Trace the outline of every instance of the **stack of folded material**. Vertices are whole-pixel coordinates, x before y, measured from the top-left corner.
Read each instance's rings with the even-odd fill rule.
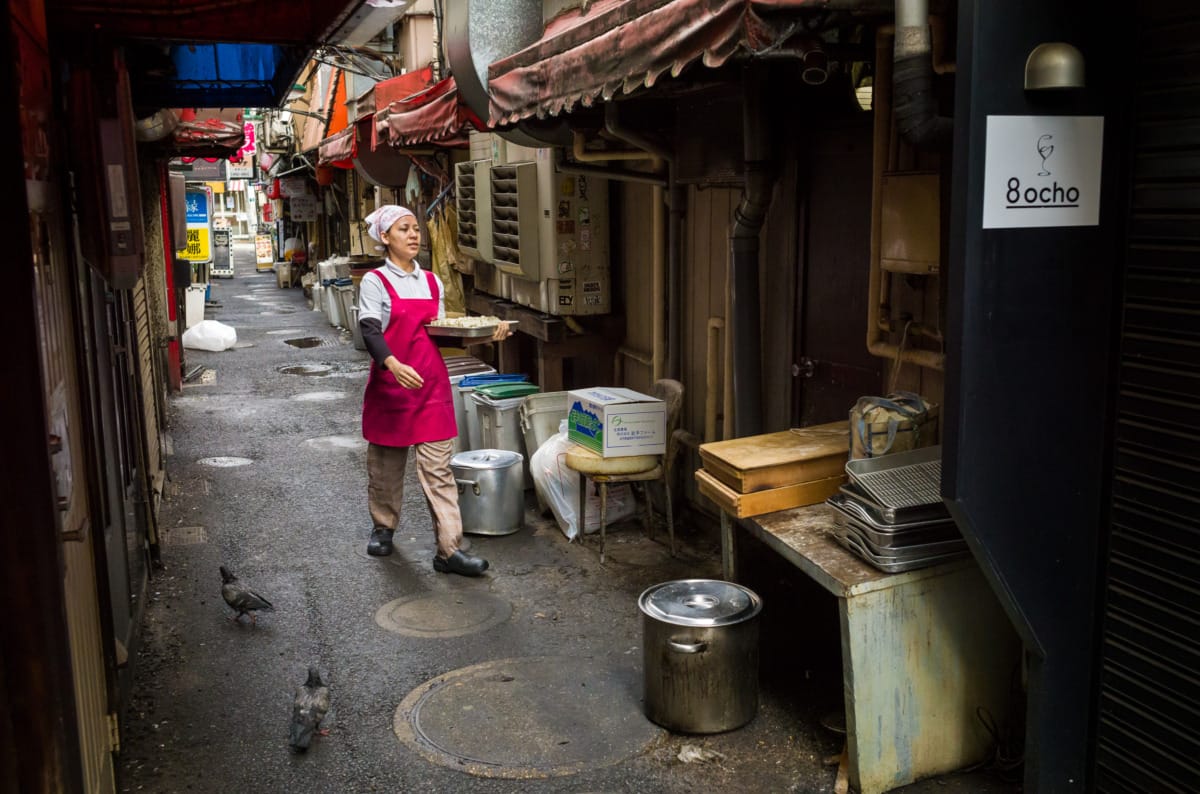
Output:
[[[834,510],[835,537],[845,547],[875,567],[886,572],[899,572],[933,565],[966,555],[969,550],[940,498],[940,445],[881,457],[847,462],[846,469],[850,481],[826,501]]]
[[[819,504],[836,492],[846,479],[844,468],[849,454],[849,422],[841,421],[780,432],[702,444],[698,450],[704,467],[696,471],[695,475],[700,492],[711,500],[727,515],[742,518],[809,505]]]

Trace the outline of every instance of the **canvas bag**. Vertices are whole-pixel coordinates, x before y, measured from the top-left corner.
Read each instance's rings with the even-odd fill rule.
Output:
[[[860,397],[850,412],[849,423],[851,443],[850,460],[876,457],[891,453],[915,449],[936,444],[938,438],[937,405],[912,392],[896,391],[883,397],[869,396]]]

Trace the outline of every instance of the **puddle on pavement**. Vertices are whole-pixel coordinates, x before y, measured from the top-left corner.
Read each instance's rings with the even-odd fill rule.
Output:
[[[304,329],[294,328],[287,329],[278,329],[265,332],[268,335],[287,335],[303,333]]]
[[[368,445],[366,440],[358,436],[344,435],[335,435],[307,439],[301,443],[305,446],[323,451],[337,451],[364,448]]]
[[[299,348],[310,348],[319,346],[322,341],[320,337],[311,337],[292,338],[284,340],[286,344]]]
[[[233,349],[242,349],[254,347],[254,343],[250,342],[238,342],[233,345]]]
[[[198,464],[213,467],[219,467],[223,468],[244,466],[253,463],[253,460],[246,458],[230,456],[219,456],[215,457],[204,458],[197,461]]]
[[[299,394],[290,398],[295,401],[333,401],[338,400],[346,396],[346,392],[336,391],[318,391]]]
[[[295,313],[295,309],[282,306],[274,310],[263,311],[259,312],[260,316],[277,316]]]
[[[299,375],[306,376],[327,376],[333,372],[333,367],[321,364],[301,364],[299,365],[290,365],[281,367],[277,370],[283,374]]]

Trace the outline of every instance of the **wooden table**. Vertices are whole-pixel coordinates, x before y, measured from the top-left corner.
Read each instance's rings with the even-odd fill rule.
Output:
[[[973,558],[969,557],[927,568],[895,574],[881,572],[841,547],[832,537],[832,508],[822,504],[786,510],[737,521],[722,513],[722,548],[725,579],[736,582],[737,566],[733,527],[740,525],[838,598],[850,780],[861,794],[878,794],[929,776],[959,769],[987,757],[991,741],[976,713],[983,707],[999,722],[1007,712],[1010,688],[1020,660],[1020,645],[1015,632]]]

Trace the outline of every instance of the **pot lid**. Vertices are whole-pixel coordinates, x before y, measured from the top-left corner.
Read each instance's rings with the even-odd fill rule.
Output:
[[[686,626],[721,626],[735,624],[752,618],[761,610],[762,602],[759,596],[752,591],[739,585],[719,580],[691,579],[673,581],[653,586],[644,591],[639,599],[639,606],[646,615],[672,624]]]
[[[512,451],[500,449],[480,449],[462,452],[453,456],[451,460],[451,466],[479,470],[505,469],[519,463],[523,460],[523,455]]]

